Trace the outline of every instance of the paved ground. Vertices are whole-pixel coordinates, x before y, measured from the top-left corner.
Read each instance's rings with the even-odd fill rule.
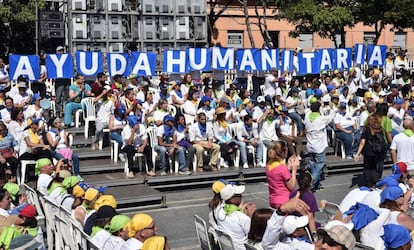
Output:
[[[194,225],[193,217],[194,213],[199,215],[207,220],[208,216],[208,210],[207,203],[212,197],[212,190],[205,188],[201,189],[193,189],[186,191],[166,192],[167,198],[168,208],[158,208],[143,210],[147,213],[153,216],[159,229],[158,234],[167,236],[171,249],[178,250],[184,250],[199,249],[197,237]],[[355,174],[340,174],[329,176],[323,183],[326,189],[316,193],[318,200],[325,199],[332,202],[339,203],[349,190],[357,186],[351,187],[351,185],[357,183],[359,176]],[[262,182],[261,183],[247,184],[244,199],[246,201],[251,201],[255,203],[257,208],[264,207],[268,207],[268,192],[266,183]]]

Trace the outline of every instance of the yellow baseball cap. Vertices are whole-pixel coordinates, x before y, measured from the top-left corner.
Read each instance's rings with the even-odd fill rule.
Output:
[[[221,192],[220,191],[225,187],[225,184],[223,180],[220,180],[213,182],[212,187],[213,192],[217,194]]]

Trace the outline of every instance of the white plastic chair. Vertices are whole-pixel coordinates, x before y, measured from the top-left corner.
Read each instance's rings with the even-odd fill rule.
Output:
[[[244,243],[244,245],[246,249],[247,250],[259,250],[259,248],[257,248],[254,246],[248,243]]]
[[[98,145],[99,143],[99,150],[102,150],[103,148],[103,139],[100,139]],[[108,128],[104,129],[103,130],[104,135],[105,137],[105,133],[110,133],[110,129]]]
[[[21,176],[19,176],[19,171],[17,171],[17,180],[19,185],[21,185],[25,183],[26,172],[28,164],[29,165],[35,165],[36,163],[36,161],[32,160],[22,160],[20,161],[21,169]]]
[[[222,230],[216,229],[215,231],[217,232],[219,244],[221,250],[234,250],[234,244],[230,235]]]
[[[198,216],[199,215],[194,215],[194,220],[197,234],[201,249],[206,250],[211,250],[212,248],[210,242],[210,238],[208,232],[207,226],[205,220]]]
[[[169,104],[168,107],[168,111],[170,111],[172,116],[175,116],[177,114],[177,110],[176,106]]]
[[[235,140],[237,132],[238,127],[238,123],[232,123],[227,125],[229,130],[229,132],[234,140]],[[240,159],[240,151],[238,148],[235,153],[235,161],[234,165],[237,169],[239,167]]]
[[[334,155],[338,155],[340,149],[341,153],[341,158],[344,159],[346,158],[345,151],[345,147],[343,141],[338,138],[337,137],[333,129],[332,132],[332,136],[334,139]]]
[[[55,214],[56,229],[56,233],[55,236],[59,242],[60,245],[62,250],[69,249],[76,249],[76,243],[73,238],[71,233],[68,232],[69,229],[71,232],[71,222],[65,218],[64,218],[57,214]]]
[[[113,140],[109,141],[111,142],[111,159],[113,159],[114,163],[117,163],[118,159],[119,151],[118,153],[119,149],[119,145],[117,141]]]
[[[136,158],[138,158],[139,170],[140,171],[142,171],[142,163],[145,159],[143,154],[141,153],[135,153],[133,159],[135,162]],[[124,163],[124,172],[127,176],[129,172],[128,164],[128,161],[126,160]],[[146,164],[145,163],[146,173],[148,173],[148,165]],[[118,144],[117,142],[116,144]]]
[[[59,213],[59,206],[45,197],[42,197],[45,211],[46,221],[46,229],[47,237],[48,249],[52,249],[53,248],[53,244],[55,244],[55,249],[61,249],[61,243],[56,235],[57,235],[56,223],[55,219],[55,215]]]
[[[84,127],[85,138],[88,138],[89,124],[91,122],[96,120],[96,113],[94,99],[93,97],[88,97],[81,100],[81,104],[83,112],[83,118],[85,122],[85,129]]]
[[[77,224],[73,223],[71,223],[73,235],[72,235],[74,239],[77,244],[77,247],[74,249],[83,249],[98,250],[99,248],[91,241],[90,236],[85,233],[82,228],[80,228]]]
[[[30,203],[34,205],[36,209],[38,215],[36,217],[39,226],[41,226],[43,231],[47,230],[46,229],[46,221],[45,216],[42,205],[41,204],[39,200],[38,193],[33,189],[31,187],[24,183],[23,185],[25,189]]]
[[[83,112],[83,110],[82,109],[78,109],[77,111],[76,109],[75,116],[75,127],[78,128],[80,127],[80,119],[81,115]]]

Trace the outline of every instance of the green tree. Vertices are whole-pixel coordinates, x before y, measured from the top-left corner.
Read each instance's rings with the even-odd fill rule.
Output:
[[[414,27],[414,1],[410,0],[357,0],[355,6],[357,6],[354,11],[355,18],[357,22],[363,22],[365,25],[374,26],[375,32],[374,44],[377,44],[382,32],[386,25],[392,25],[394,30],[400,30],[406,28]]]
[[[345,47],[345,26],[354,26],[353,8],[351,8],[348,2],[336,0],[330,1],[306,0],[277,0],[273,2],[278,6],[280,11],[279,18],[286,18],[291,23],[295,25],[295,29],[288,33],[293,37],[297,37],[302,33],[316,33],[323,38],[328,38],[332,40],[336,47]],[[337,33],[341,35],[341,44],[337,44],[336,37]]]
[[[11,53],[25,53],[32,54],[35,50],[35,28],[36,18],[35,13],[36,1],[37,1],[40,8],[43,6],[42,0],[5,0],[0,5],[0,55],[4,57]]]

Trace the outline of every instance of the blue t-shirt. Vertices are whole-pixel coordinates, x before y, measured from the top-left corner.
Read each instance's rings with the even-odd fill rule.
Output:
[[[75,102],[80,103],[80,100],[86,97],[86,92],[90,92],[91,91],[91,87],[87,84],[85,84],[85,88],[83,92],[77,97],[73,100],[71,101]],[[72,90],[76,95],[79,91],[80,93],[80,89],[77,85],[73,84],[69,87],[69,90]]]

